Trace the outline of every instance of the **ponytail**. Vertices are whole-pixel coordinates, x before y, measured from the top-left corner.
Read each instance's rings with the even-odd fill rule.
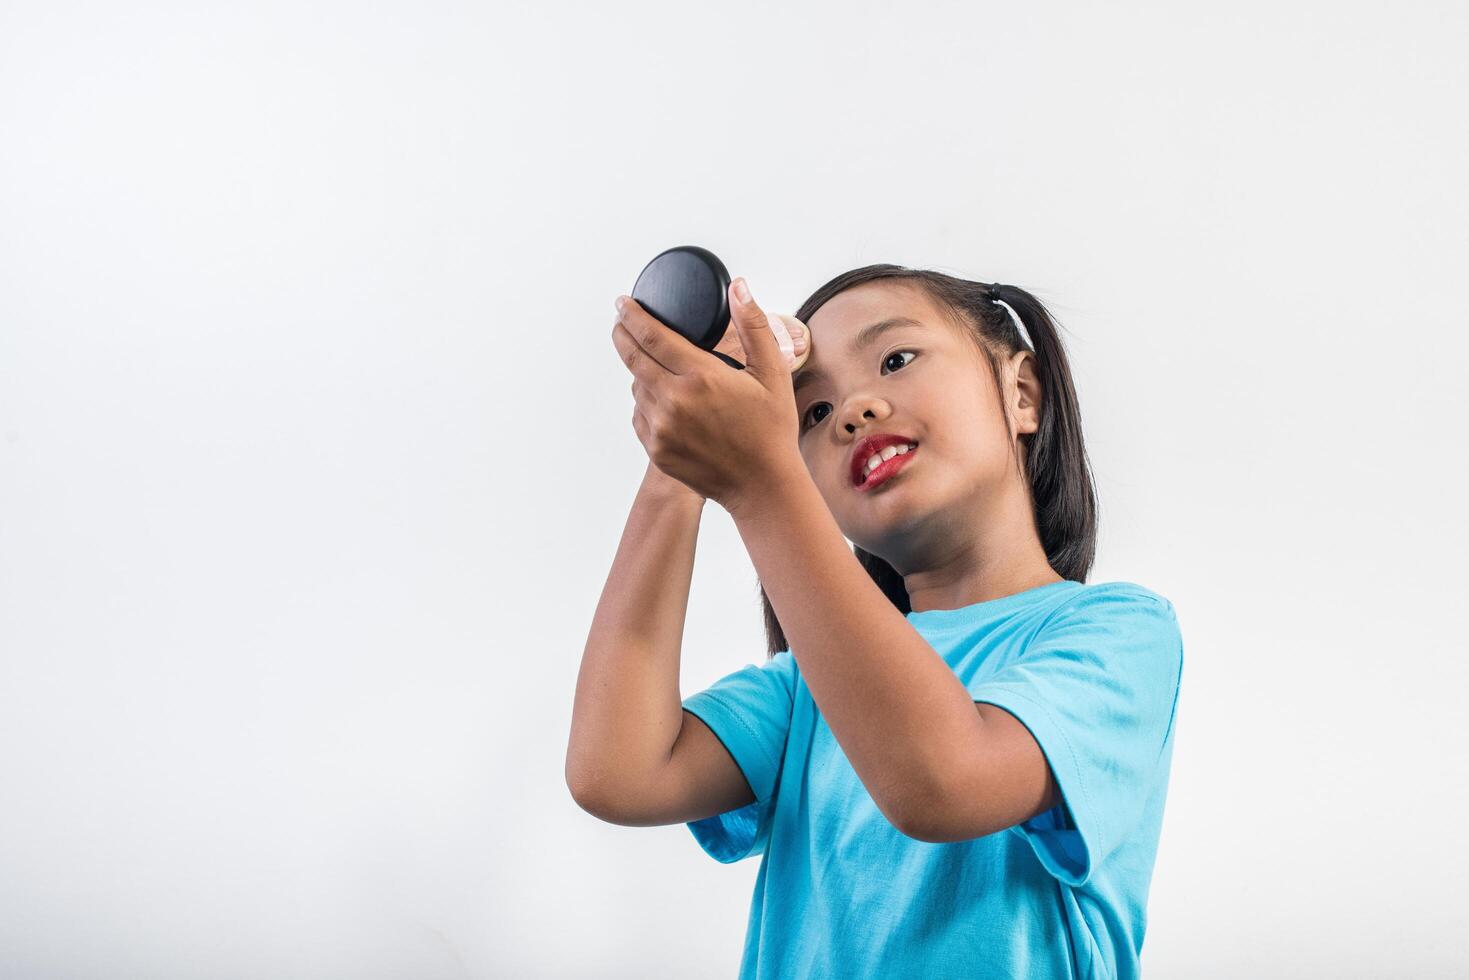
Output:
[[[1079,408],[1069,365],[1056,322],[1040,300],[1019,286],[975,282],[928,270],[911,269],[891,264],[875,264],[841,274],[818,289],[798,310],[795,317],[805,322],[832,297],[860,284],[877,280],[901,280],[917,285],[964,326],[987,360],[1004,409],[1002,363],[1018,350],[1033,350],[1042,391],[1037,431],[1018,436],[1026,450],[1024,467],[1040,541],[1050,566],[1065,579],[1084,583],[1094,560],[1097,532],[1097,497],[1083,438]],[[854,545],[854,554],[869,576],[902,614],[912,612],[903,577],[883,559]],[[760,589],[769,657],[790,647],[762,585]]]
[[[1030,335],[1043,394],[1037,431],[1022,435],[1027,448],[1027,467],[1039,538],[1051,567],[1065,579],[1085,582],[1095,556],[1097,509],[1095,488],[1084,444],[1079,407],[1068,359],[1055,321],[1041,301],[1022,288],[996,284],[996,298],[1012,307]]]

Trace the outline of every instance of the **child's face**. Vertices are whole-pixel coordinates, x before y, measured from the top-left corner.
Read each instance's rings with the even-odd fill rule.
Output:
[[[1028,509],[1029,489],[1016,468],[1011,438],[988,365],[975,345],[920,288],[901,282],[875,282],[848,289],[824,304],[810,319],[811,357],[794,376],[802,458],[845,536],[855,544],[886,559],[902,574],[925,567]],[[862,490],[852,483],[850,464],[858,442],[873,434],[897,434],[918,443],[909,461],[886,481]],[[1031,354],[1020,351],[1004,365],[1005,392],[1019,433],[1035,431],[1039,393],[1030,364],[1017,388],[1017,369]],[[900,316],[917,322],[885,330],[860,349],[850,349],[862,328]]]

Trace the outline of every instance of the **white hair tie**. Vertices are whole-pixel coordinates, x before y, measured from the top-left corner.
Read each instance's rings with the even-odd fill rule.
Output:
[[[1026,345],[1033,351],[1035,348],[1032,342],[1029,334],[1022,320],[1015,310],[1006,302],[996,297],[992,296],[991,301],[1001,306],[1005,309],[1016,326]]]

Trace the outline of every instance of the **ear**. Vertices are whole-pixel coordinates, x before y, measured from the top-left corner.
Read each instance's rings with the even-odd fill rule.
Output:
[[[1043,390],[1035,369],[1036,361],[1034,353],[1028,350],[1021,350],[1012,355],[1009,364],[1014,390],[1012,408],[1015,419],[1017,434],[1032,433],[1038,430],[1040,406]]]

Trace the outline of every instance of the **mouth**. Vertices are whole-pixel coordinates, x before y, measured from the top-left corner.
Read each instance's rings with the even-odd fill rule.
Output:
[[[853,488],[861,492],[869,491],[884,483],[905,467],[917,450],[917,441],[896,435],[877,435],[863,440],[854,452],[850,464],[850,475]]]

